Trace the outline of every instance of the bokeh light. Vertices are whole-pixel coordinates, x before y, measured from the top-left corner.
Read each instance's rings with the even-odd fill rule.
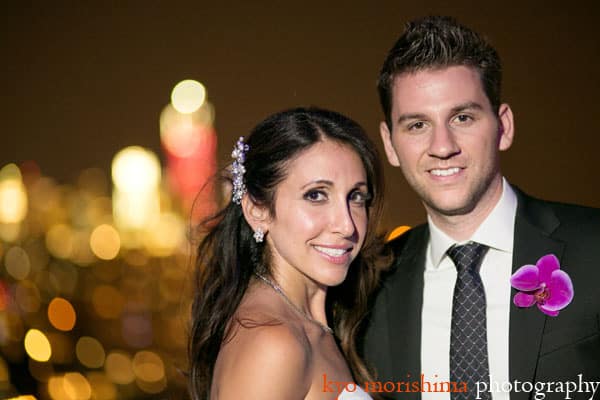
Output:
[[[86,378],[79,373],[75,372],[65,373],[63,380],[63,389],[67,399],[70,400],[88,400],[92,397],[92,392],[90,384]]]
[[[136,384],[144,391],[148,393],[158,393],[166,388],[166,380],[164,364],[161,358],[156,353],[149,351],[140,351],[134,355],[132,366],[136,377]]]
[[[123,230],[137,230],[142,229],[156,222],[160,211],[159,187],[161,176],[160,164],[156,155],[150,151],[136,146],[123,149],[114,157],[112,165],[112,176],[115,187],[113,193],[113,214],[117,227]],[[123,245],[130,244],[126,235],[121,237]],[[138,243],[132,241],[130,246],[134,246]]]
[[[167,151],[180,157],[186,157],[193,153],[200,144],[201,138],[198,134],[197,125],[194,118],[194,114],[182,114],[175,109],[170,103],[162,111],[160,119],[160,132],[161,140]]]
[[[411,229],[411,227],[409,226],[403,225],[395,228],[387,235],[386,240],[386,241],[390,241],[400,236],[406,232],[407,231]]]
[[[158,223],[146,232],[144,243],[148,252],[152,255],[158,257],[165,257],[173,254],[180,245],[185,242],[185,225],[183,220],[177,215],[173,213],[164,213],[160,215]]]
[[[102,224],[95,228],[90,237],[90,246],[94,254],[99,258],[103,260],[110,260],[115,258],[119,252],[121,243],[119,234],[115,228],[108,224]]]
[[[75,326],[76,320],[76,313],[74,308],[69,301],[63,298],[57,297],[52,300],[49,304],[47,313],[50,323],[57,329],[63,331],[70,331]]]
[[[99,368],[104,365],[105,357],[105,352],[103,346],[97,339],[83,335],[78,341],[76,345],[76,355],[81,364],[89,368]]]
[[[136,348],[143,348],[152,344],[153,336],[153,331],[151,315],[149,312],[126,312],[122,317],[122,337],[129,346]]]
[[[156,353],[149,351],[140,351],[135,354],[132,365],[136,378],[146,382],[157,382],[163,379],[165,375],[165,368],[162,360]]]
[[[64,224],[56,224],[49,229],[46,235],[46,245],[49,253],[58,258],[67,259],[72,255],[74,247],[74,232],[70,227]]]
[[[200,82],[193,80],[185,80],[178,83],[173,89],[171,95],[171,102],[176,110],[184,114],[191,113],[199,109],[203,104],[206,98],[206,89]]]
[[[189,262],[192,249],[185,237],[189,229],[191,204],[201,188],[207,188],[196,203],[204,210],[212,210],[215,191],[207,180],[216,170],[216,133],[213,127],[214,108],[206,99],[204,88],[199,92],[191,86],[174,91],[175,103],[184,105],[178,110],[170,103],[160,118],[161,141],[166,163],[164,173],[158,157],[152,151],[139,147],[127,148],[115,155],[111,177],[103,168],[89,168],[75,174],[76,182],[60,182],[44,176],[34,161],[0,166],[0,267],[4,272],[0,277],[0,397],[13,395],[25,387],[42,400],[103,400],[149,398],[168,391],[163,397],[183,398],[187,392],[185,379],[177,366],[185,365],[186,328],[191,292]]]
[[[48,380],[47,389],[48,393],[52,400],[67,400],[68,397],[65,391],[64,378],[63,376],[53,376]]]
[[[91,372],[87,374],[87,378],[92,388],[93,398],[95,400],[111,400],[116,399],[117,395],[117,389],[114,383],[111,382],[106,375],[100,372]]]
[[[51,346],[48,339],[44,333],[36,329],[30,329],[25,336],[24,343],[25,349],[30,358],[40,362],[45,362],[49,360],[52,354]]]
[[[27,196],[19,168],[14,164],[9,164],[0,169],[0,223],[8,224],[21,222],[25,217],[27,213],[28,203]]]
[[[124,385],[131,383],[136,379],[133,370],[131,357],[126,353],[119,351],[114,351],[109,353],[106,358],[104,367],[108,377],[113,383]]]
[[[154,190],[159,185],[161,176],[160,168],[160,164],[157,156],[151,151],[138,146],[132,146],[123,149],[116,154],[112,162],[112,176],[113,182],[118,190],[122,192],[143,193]]]
[[[22,280],[26,278],[29,274],[31,269],[31,265],[29,257],[26,251],[22,248],[18,246],[14,246],[7,251],[4,259],[4,263],[6,270],[11,276],[17,280]]]

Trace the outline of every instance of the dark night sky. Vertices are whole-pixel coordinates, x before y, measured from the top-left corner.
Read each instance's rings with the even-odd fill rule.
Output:
[[[235,137],[244,134],[269,113],[297,105],[317,105],[340,111],[359,121],[379,144],[378,123],[381,117],[374,85],[382,60],[408,19],[427,14],[449,14],[484,34],[497,46],[504,62],[504,97],[515,113],[517,132],[513,148],[503,156],[503,169],[509,180],[537,197],[600,206],[600,187],[593,159],[598,159],[600,114],[596,109],[596,96],[600,88],[600,12],[580,1],[560,2],[527,1],[478,3],[467,1],[358,2],[344,1],[250,2],[182,2],[150,1],[46,2],[4,2],[0,19],[2,144],[0,148],[0,165],[34,159],[44,174],[66,183],[73,182],[80,170],[97,165],[108,172],[113,155],[126,145],[141,145],[160,153],[158,115],[168,102],[171,88],[181,79],[192,78],[205,83],[210,101],[215,105],[220,161],[226,161]],[[423,219],[424,211],[398,171],[389,167],[385,169],[389,196],[387,226],[417,223]]]

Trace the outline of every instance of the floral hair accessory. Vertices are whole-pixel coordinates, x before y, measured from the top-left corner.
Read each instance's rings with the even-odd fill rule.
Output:
[[[246,171],[244,165],[246,153],[249,149],[248,145],[244,143],[244,137],[240,137],[237,142],[231,154],[231,156],[234,160],[232,164],[233,187],[232,194],[232,201],[237,204],[240,204],[243,196],[246,191],[246,187],[244,181],[244,175]]]
[[[512,286],[520,291],[514,297],[512,302],[519,307],[530,307],[536,304],[540,310],[547,315],[551,316],[555,316],[572,301],[574,294],[573,284],[568,274],[560,269],[559,261],[556,256],[551,253],[540,258],[535,265],[525,265],[518,269],[511,277],[510,281]]]

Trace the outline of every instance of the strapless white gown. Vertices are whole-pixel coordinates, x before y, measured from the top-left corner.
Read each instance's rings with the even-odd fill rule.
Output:
[[[348,391],[345,387],[342,393],[338,396],[337,400],[373,400],[372,397],[359,386],[355,385],[356,390],[352,391]],[[350,389],[355,389],[351,385]]]

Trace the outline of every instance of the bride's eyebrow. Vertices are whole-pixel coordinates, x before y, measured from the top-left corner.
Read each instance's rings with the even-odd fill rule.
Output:
[[[305,189],[307,187],[311,185],[317,184],[329,186],[333,186],[334,184],[332,181],[324,179],[316,179],[318,180],[313,180],[307,183],[301,187],[301,189]]]

